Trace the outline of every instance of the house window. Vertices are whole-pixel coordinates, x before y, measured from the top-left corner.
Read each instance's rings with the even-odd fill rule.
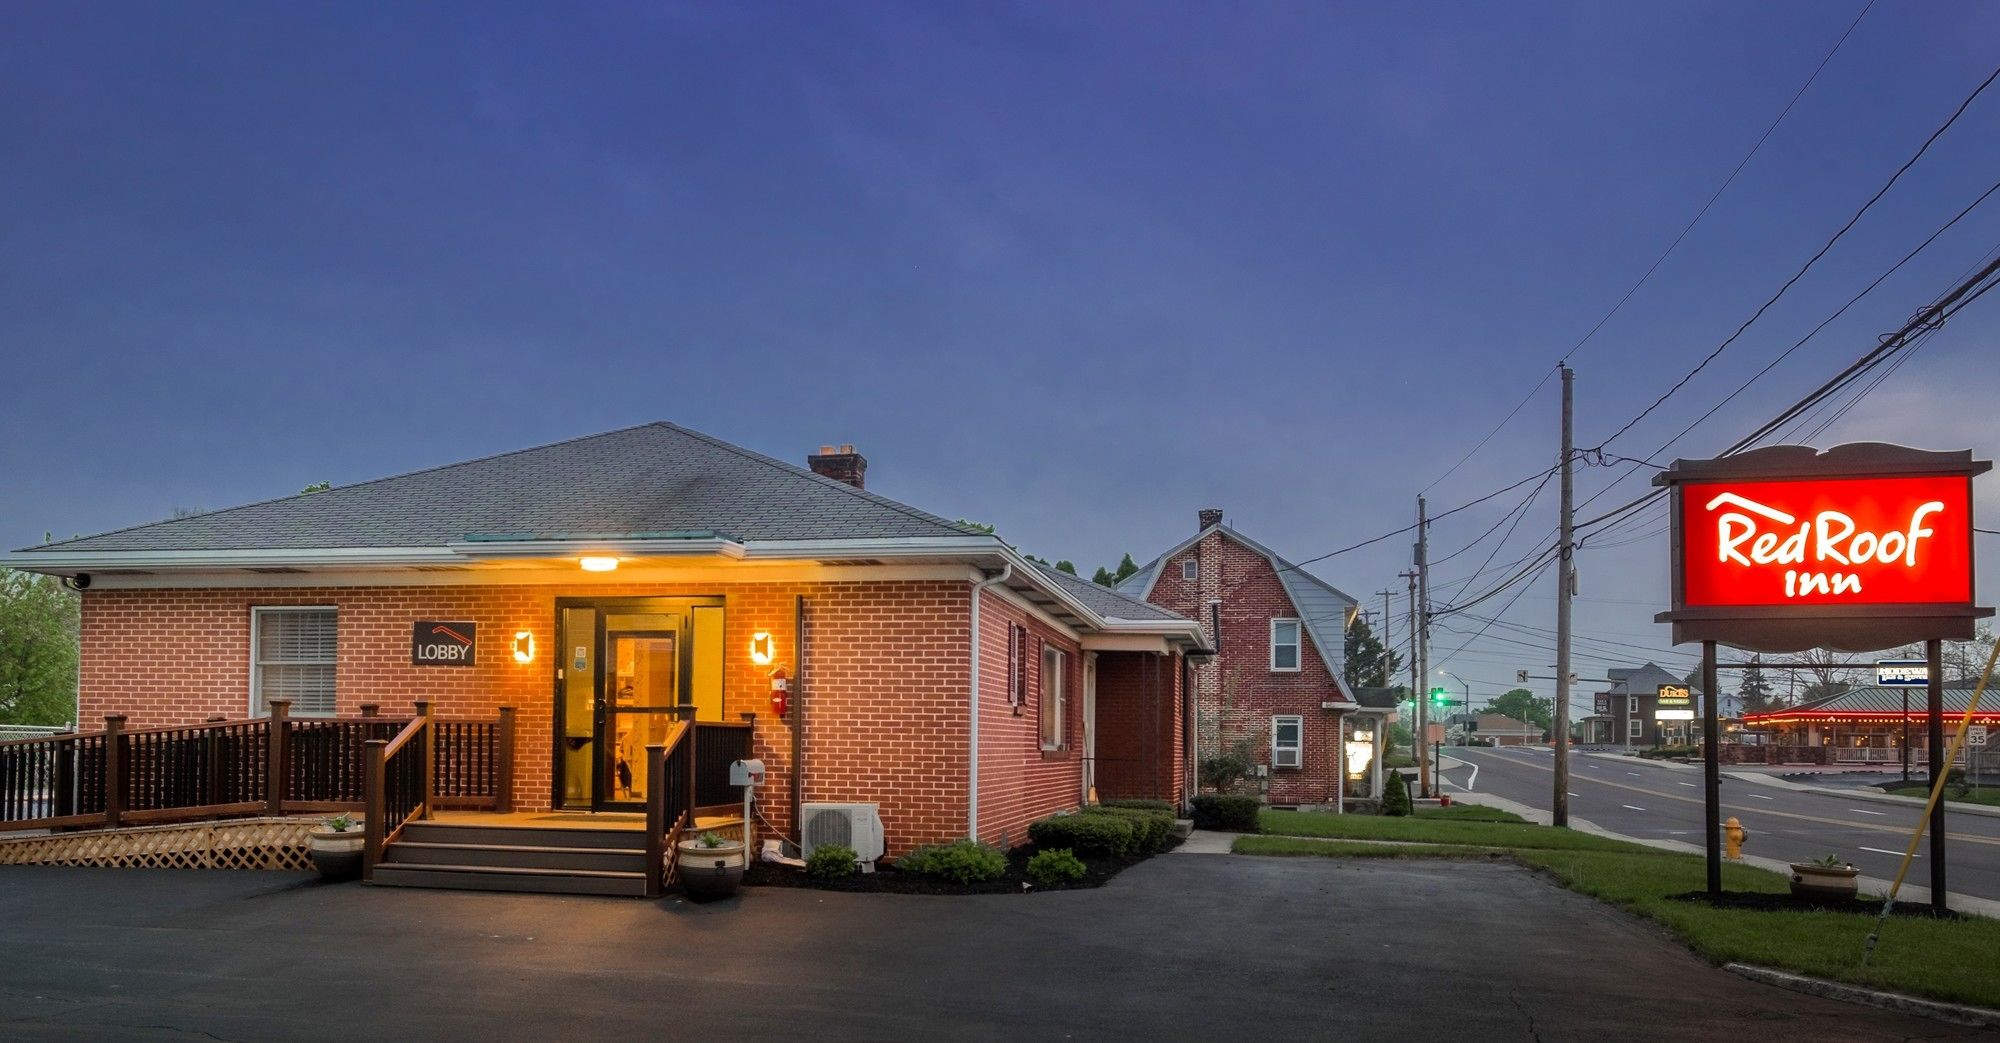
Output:
[[[1018,715],[1026,705],[1027,679],[1026,659],[1027,655],[1027,637],[1026,628],[1018,624],[1009,624],[1008,671],[1008,700]]]
[[[1632,717],[1628,723],[1628,739],[1639,739],[1643,738],[1643,730],[1644,724],[1643,720],[1637,717]]]
[[[1198,581],[1199,565],[1197,560],[1191,558],[1181,562],[1181,578],[1188,583]]]
[[[251,676],[250,709],[253,716],[269,715],[271,699],[291,699],[290,713],[302,716],[333,716],[336,709],[337,611],[330,607],[263,607],[251,609]]]
[[[1301,636],[1301,625],[1299,619],[1271,619],[1270,669],[1275,672],[1295,672],[1300,670],[1301,654],[1300,646]]]
[[[1066,714],[1066,652],[1051,645],[1044,645],[1041,660],[1040,695],[1040,739],[1043,750],[1056,750],[1064,747],[1064,722]]]
[[[1295,715],[1272,717],[1272,740],[1271,763],[1274,768],[1299,768],[1302,762],[1302,741],[1303,717]]]

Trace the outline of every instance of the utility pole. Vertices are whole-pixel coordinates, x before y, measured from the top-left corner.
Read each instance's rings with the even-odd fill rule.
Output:
[[[1575,586],[1573,532],[1574,494],[1572,467],[1573,447],[1573,370],[1559,363],[1561,378],[1559,551],[1556,632],[1556,691],[1553,721],[1553,770],[1552,824],[1557,827],[1568,826],[1569,738],[1571,656],[1572,598]]]
[[[1419,645],[1420,675],[1422,683],[1414,687],[1413,696],[1417,699],[1418,732],[1417,743],[1419,754],[1421,791],[1425,797],[1435,796],[1435,785],[1430,760],[1421,752],[1428,739],[1428,700],[1425,687],[1430,679],[1429,645],[1431,618],[1428,597],[1427,526],[1426,499],[1420,495],[1417,500],[1418,520],[1418,540],[1416,546],[1417,596],[1417,630]]]
[[[1388,658],[1393,649],[1390,626],[1392,620],[1391,613],[1391,602],[1392,590],[1385,589],[1378,592],[1383,597],[1383,627],[1379,639],[1382,649],[1382,675],[1384,687],[1393,687],[1393,678],[1388,667]]]
[[[1413,713],[1420,713],[1423,698],[1419,693],[1419,670],[1417,652],[1417,606],[1416,583],[1417,573],[1412,570],[1399,574],[1408,582],[1408,636],[1409,652],[1407,658],[1410,672]],[[1423,760],[1422,748],[1424,736],[1413,728],[1412,757],[1421,764]]]

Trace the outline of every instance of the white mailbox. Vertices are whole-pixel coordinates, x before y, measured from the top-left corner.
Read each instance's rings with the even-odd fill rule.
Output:
[[[763,783],[765,775],[765,765],[761,759],[734,760],[730,767],[729,784],[736,786],[757,786]]]

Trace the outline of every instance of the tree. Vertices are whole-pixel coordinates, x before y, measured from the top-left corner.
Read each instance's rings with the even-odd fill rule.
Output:
[[[1773,690],[1757,664],[1759,660],[1753,658],[1752,664],[1744,673],[1741,680],[1739,690],[1743,703],[1744,712],[1749,713],[1763,712],[1772,705]]]
[[[1793,655],[1790,661],[1800,667],[1809,680],[1804,693],[1804,698],[1809,700],[1842,693],[1853,687],[1850,672],[1839,664],[1848,657],[1844,654],[1820,648],[1802,651]]]
[[[1411,800],[1403,773],[1399,770],[1387,772],[1381,808],[1381,813],[1386,816],[1409,816],[1412,812]]]
[[[331,489],[331,482],[323,480],[308,485],[301,489],[301,495],[308,495],[327,491]]]
[[[1491,711],[1533,724],[1546,730],[1553,726],[1553,700],[1536,696],[1531,690],[1524,688],[1515,688],[1491,700],[1488,705]]]
[[[956,520],[956,524],[987,535],[992,535],[996,532],[994,526],[986,523],[976,522],[961,518]]]
[[[0,723],[51,725],[76,722],[80,600],[57,579],[0,568]]]
[[[1072,576],[1077,576],[1077,571],[1076,566],[1070,561],[1066,559],[1062,559],[1055,562],[1054,569]]]
[[[1375,637],[1366,619],[1358,617],[1345,633],[1343,679],[1351,688],[1368,687],[1387,687],[1400,668],[1400,658]]]
[[[1138,572],[1138,567],[1128,552],[1122,556],[1120,563],[1115,571],[1100,567],[1093,574],[1092,581],[1102,586],[1112,587]]]

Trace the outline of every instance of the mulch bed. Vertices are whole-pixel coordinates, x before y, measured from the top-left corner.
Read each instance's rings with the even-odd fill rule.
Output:
[[[1032,884],[1025,871],[1027,862],[1037,851],[1031,843],[1008,851],[1008,871],[1000,879],[974,884],[961,884],[945,878],[896,870],[892,864],[884,865],[872,873],[858,874],[830,881],[813,880],[801,869],[775,863],[757,862],[748,867],[742,883],[748,886],[810,888],[830,891],[934,895],[1017,894],[1033,891],[1067,890],[1099,887],[1124,870],[1147,858],[1082,858],[1087,873],[1082,879],[1046,887]],[[1179,838],[1170,838],[1168,851],[1182,843]]]
[[[1704,890],[1669,896],[1674,900],[1706,904],[1721,908],[1797,912],[1823,911],[1880,916],[1883,903],[1881,898],[1867,897],[1845,900],[1807,898],[1784,893],[1754,892],[1725,892],[1718,897],[1711,897]],[[1890,915],[1899,917],[1934,918],[1940,917],[1928,903],[1898,901]],[[1942,918],[1959,920],[1960,914],[1947,911]]]

